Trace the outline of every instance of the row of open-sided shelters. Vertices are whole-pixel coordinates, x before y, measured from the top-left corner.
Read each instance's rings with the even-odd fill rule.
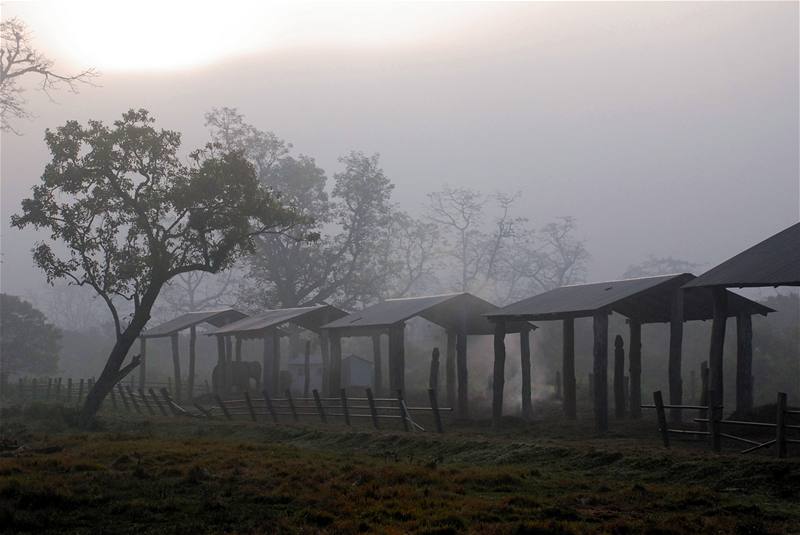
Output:
[[[713,309],[712,335],[709,353],[709,384],[716,404],[722,404],[723,384],[723,356],[726,321],[733,303],[726,288],[738,288],[800,286],[800,222],[791,226],[727,260],[686,284],[687,289],[705,289],[712,293]],[[744,374],[750,371],[745,369],[741,375],[737,373],[737,390],[744,381]]]
[[[711,293],[704,288],[685,292],[682,287],[695,277],[691,273],[564,286],[517,302],[487,314],[495,327],[493,398],[493,418],[497,422],[502,415],[504,376],[506,323],[510,321],[563,321],[562,373],[564,409],[567,418],[576,418],[576,397],[574,353],[574,319],[592,317],[594,332],[593,362],[595,419],[598,430],[604,431],[608,425],[608,317],[613,311],[627,317],[629,326],[630,402],[632,416],[638,416],[641,399],[641,328],[644,323],[670,323],[669,364],[670,404],[681,404],[683,391],[681,378],[683,323],[687,321],[712,319],[713,315]],[[729,315],[742,319],[741,328],[748,333],[753,332],[748,327],[751,314],[768,314],[772,309],[735,294],[729,294]],[[738,358],[748,361],[752,360],[752,345],[748,344]]]
[[[330,390],[334,392],[339,389],[341,358],[341,337],[371,337],[372,341],[376,378],[375,384],[380,384],[380,336],[388,335],[388,349],[389,385],[392,392],[405,391],[405,332],[406,322],[415,317],[420,317],[443,328],[447,336],[445,363],[445,379],[448,407],[455,407],[460,417],[466,417],[468,413],[467,337],[474,335],[490,335],[494,333],[494,328],[484,315],[496,309],[494,304],[466,292],[422,297],[390,299],[338,319],[324,326],[330,333],[331,355]],[[520,334],[523,383],[523,406],[525,411],[530,412],[530,353],[529,332],[536,327],[525,321],[513,321],[506,324],[507,332]]]

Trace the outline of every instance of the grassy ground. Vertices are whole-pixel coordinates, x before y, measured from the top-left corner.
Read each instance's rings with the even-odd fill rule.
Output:
[[[76,431],[55,409],[33,406],[23,412],[6,409],[2,421],[2,436],[26,445],[28,452],[0,459],[0,530],[9,533],[433,533],[800,533],[800,461],[733,454],[714,455],[689,444],[667,451],[657,446],[652,421],[626,425],[604,439],[592,438],[583,424],[540,422],[528,426],[512,421],[502,434],[480,427],[453,429],[443,436],[335,427],[293,426],[105,416],[98,431]]]

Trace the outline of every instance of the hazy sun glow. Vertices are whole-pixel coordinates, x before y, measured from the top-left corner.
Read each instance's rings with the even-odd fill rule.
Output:
[[[102,71],[135,70],[167,70],[196,67],[256,51],[292,47],[378,47],[418,43],[442,37],[452,30],[478,20],[480,7],[461,4],[457,13],[451,4],[415,4],[386,2],[332,3],[225,1],[107,1],[48,2],[28,4],[14,10],[35,29],[37,41],[43,40],[63,58],[71,63],[90,65]]]

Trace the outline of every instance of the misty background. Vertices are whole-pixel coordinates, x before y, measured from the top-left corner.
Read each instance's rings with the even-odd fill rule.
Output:
[[[203,115],[216,107],[233,106],[256,128],[272,132],[293,144],[295,152],[310,155],[329,177],[342,169],[337,159],[352,150],[380,154],[380,167],[395,186],[391,201],[414,217],[422,217],[430,193],[449,185],[515,196],[514,214],[540,226],[565,215],[575,218],[575,235],[588,250],[584,280],[616,279],[651,255],[691,261],[697,274],[800,219],[798,3],[639,3],[391,5],[326,7],[331,20],[314,13],[314,4],[291,14],[293,28],[302,28],[304,18],[326,30],[317,41],[285,30],[266,45],[257,40],[245,51],[187,67],[125,70],[83,61],[71,54],[71,45],[48,34],[56,18],[46,5],[3,3],[3,17],[20,16],[32,27],[35,44],[64,70],[97,66],[103,76],[79,94],[56,93],[54,103],[41,93],[26,92],[35,120],[17,125],[23,135],[2,134],[0,196],[2,252],[1,291],[25,297],[41,308],[59,311],[48,320],[72,331],[87,333],[108,317],[93,309],[90,290],[50,290],[31,262],[30,249],[37,233],[9,229],[9,221],[49,160],[42,133],[71,119],[113,121],[129,108],[149,108],[161,127],[181,131],[186,152],[211,139]],[[174,47],[167,26],[134,34],[113,31],[119,21],[108,19],[92,44],[101,49],[107,39],[142,40],[142,56]],[[85,341],[63,351],[59,367],[90,376],[107,349],[88,333]],[[250,4],[232,4],[199,7],[207,16],[223,9],[218,33],[235,32],[248,18],[270,20],[268,9],[249,17]],[[554,354],[536,373],[539,383],[551,381],[560,354],[552,344],[558,333],[534,335],[535,354]],[[373,9],[418,29],[410,39],[379,40],[381,19]],[[472,387],[486,376],[479,367],[490,350],[489,339],[471,345]],[[686,373],[704,359],[706,324],[698,332],[698,354],[687,350]],[[345,38],[353,27],[372,25],[363,42]],[[437,342],[434,331],[420,335],[419,352]],[[188,9],[182,24],[193,25],[193,15]],[[424,378],[425,364],[420,358],[417,373]],[[765,297],[772,292],[747,292],[748,296]],[[661,373],[646,361],[645,372]]]

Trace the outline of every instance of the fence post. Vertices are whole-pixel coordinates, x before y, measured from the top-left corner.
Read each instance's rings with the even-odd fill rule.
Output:
[[[278,424],[278,418],[273,406],[272,401],[266,389],[265,388],[262,392],[264,399],[266,407],[270,414],[273,423]]]
[[[245,391],[244,394],[245,399],[250,416],[253,422],[257,422],[257,419],[249,392]]]
[[[787,455],[787,449],[785,420],[787,405],[787,394],[780,391],[777,395],[776,433],[776,450],[778,458],[785,458]]]
[[[215,393],[214,395],[218,404],[227,420],[231,420],[232,418],[227,408],[218,393]]]
[[[404,401],[402,391],[402,389],[397,389],[397,401],[400,414],[405,431],[407,432],[410,430],[408,422],[406,417],[406,413],[404,405]]]
[[[34,377],[32,380],[32,394],[31,399],[35,401],[38,397],[38,387],[37,378]]]
[[[658,425],[662,436],[662,440],[665,448],[670,448],[669,435],[666,418],[662,394],[660,390],[653,393],[653,398],[657,413]]]
[[[146,397],[144,389],[141,386],[138,390],[139,395],[145,406],[148,412],[151,416],[155,416],[155,412]],[[114,404],[115,409],[116,407],[116,403],[112,401]]]
[[[211,419],[212,417],[211,413],[198,403],[195,401],[193,401],[193,404],[206,418]]]
[[[71,400],[73,387],[72,381],[72,378],[68,378],[67,384],[66,401],[68,404]],[[20,388],[22,385],[21,378],[20,380]]]
[[[371,388],[366,388],[366,393],[368,400],[371,415],[373,424],[376,430],[380,429],[378,416],[375,402],[373,394]]]
[[[18,381],[18,397],[19,395],[21,401],[24,400],[24,381],[22,377],[20,377]]]
[[[46,392],[46,399],[49,400],[51,396],[51,392],[52,388],[53,380],[52,378],[48,378],[48,380]]]
[[[117,383],[117,388],[121,398],[126,411],[129,412],[131,411],[129,404],[122,386],[120,383]]]
[[[142,414],[142,413],[137,400],[136,400],[134,392],[131,388],[130,386],[125,386],[126,390],[133,406],[137,414]]]
[[[168,414],[162,405],[157,395],[153,389],[154,388],[149,388],[148,391],[154,401],[158,407],[160,412],[161,412],[162,416],[168,416]]]
[[[299,420],[297,412],[291,394],[291,392],[288,388],[285,392],[286,398],[293,417],[294,422],[298,422]]]
[[[438,433],[443,433],[443,428],[437,400],[436,389],[428,389],[428,393],[431,407],[433,414],[436,428]]]
[[[716,399],[713,390],[709,390],[708,393],[709,412],[710,412],[711,443],[713,451],[717,452],[721,452],[721,439],[720,430],[721,408],[713,402]]]
[[[322,422],[327,423],[326,417],[324,411],[318,391],[315,389],[312,391],[316,406],[320,416]]]
[[[340,391],[341,403],[346,425],[351,426],[350,418],[347,401],[346,389],[342,388]]]
[[[167,405],[174,416],[179,416],[180,414],[173,405],[171,397],[169,392],[166,388],[162,388],[161,393]]]
[[[80,404],[83,398],[84,384],[84,379],[80,379],[79,386],[78,396],[77,399],[77,403]]]
[[[59,377],[56,382],[56,398],[60,401],[61,399],[61,395],[62,379],[63,378]]]

